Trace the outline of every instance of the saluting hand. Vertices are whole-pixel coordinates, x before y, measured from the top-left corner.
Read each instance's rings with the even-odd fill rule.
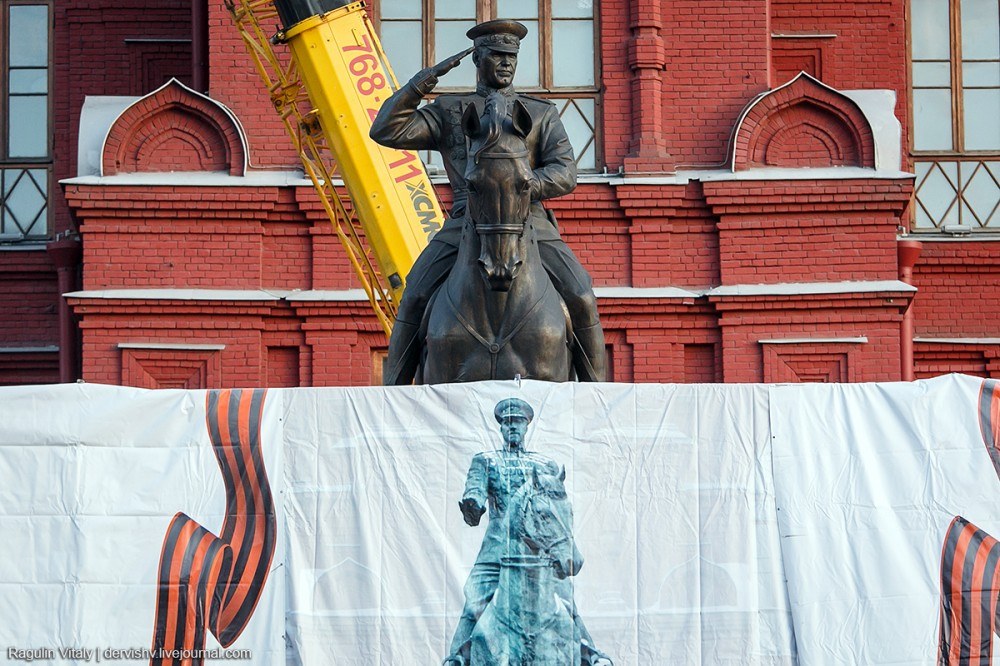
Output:
[[[439,77],[459,66],[462,60],[473,51],[475,47],[470,47],[450,57],[443,60],[430,68],[435,77]]]
[[[421,94],[426,95],[436,86],[440,77],[455,68],[459,66],[462,60],[473,51],[475,47],[470,47],[458,53],[443,60],[435,65],[424,69],[419,72],[411,79],[411,83],[416,87]]]

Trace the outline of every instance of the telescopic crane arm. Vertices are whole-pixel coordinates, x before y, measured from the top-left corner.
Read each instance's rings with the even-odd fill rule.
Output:
[[[386,333],[390,332],[405,285],[405,277],[422,249],[443,223],[443,215],[421,160],[414,152],[383,147],[370,140],[369,130],[380,105],[398,86],[362,2],[345,2],[341,0],[225,0],[273,103],[299,153],[306,174],[311,179],[356,272]],[[272,37],[267,36],[264,23],[273,24],[277,18],[283,27]],[[292,60],[277,55],[271,45],[287,44]],[[334,184],[335,172],[343,181],[349,200],[345,201]]]

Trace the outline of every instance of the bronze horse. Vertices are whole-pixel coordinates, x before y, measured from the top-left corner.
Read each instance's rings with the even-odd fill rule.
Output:
[[[532,225],[528,223],[532,172],[524,139],[533,127],[530,114],[518,99],[508,115],[506,98],[496,92],[488,97],[482,117],[473,105],[467,108],[462,120],[463,130],[471,142],[466,175],[469,191],[468,208],[456,264],[430,302],[422,324],[424,344],[423,360],[416,381],[427,384],[502,379],[525,378],[563,382],[573,378],[571,346],[572,332],[569,315],[542,264]]]

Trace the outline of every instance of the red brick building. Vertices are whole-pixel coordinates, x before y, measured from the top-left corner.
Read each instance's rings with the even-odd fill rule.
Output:
[[[539,0],[535,3],[375,0],[369,7],[400,79],[464,47],[469,25],[499,15],[522,20],[531,31],[522,46],[516,84],[559,105],[578,156],[581,183],[573,194],[550,202],[567,240],[594,276],[615,382],[891,381],[955,371],[1000,377],[1000,336],[991,329],[1000,316],[1000,118],[1000,4],[994,0],[766,1]],[[275,113],[223,2],[193,0],[150,9],[146,2],[2,0],[6,79],[2,161],[4,207],[0,235],[0,383],[85,381],[153,387],[362,385],[377,382],[385,340]],[[474,83],[466,64],[442,80],[441,89]],[[449,200],[447,181],[434,175],[442,201]],[[47,47],[28,46],[29,29]]]

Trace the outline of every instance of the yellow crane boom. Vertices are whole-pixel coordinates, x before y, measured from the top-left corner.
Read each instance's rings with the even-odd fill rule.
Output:
[[[369,130],[380,105],[398,86],[362,2],[347,3],[336,0],[225,0],[229,10],[278,113],[298,151],[306,174],[312,181],[355,270],[386,333],[390,332],[407,274],[422,249],[443,223],[443,214],[421,160],[415,152],[382,147],[369,139]],[[341,176],[350,200],[345,203],[334,184],[334,172]],[[287,43],[292,58],[278,56],[271,45]],[[285,27],[269,38],[265,25],[273,25],[279,19]]]

